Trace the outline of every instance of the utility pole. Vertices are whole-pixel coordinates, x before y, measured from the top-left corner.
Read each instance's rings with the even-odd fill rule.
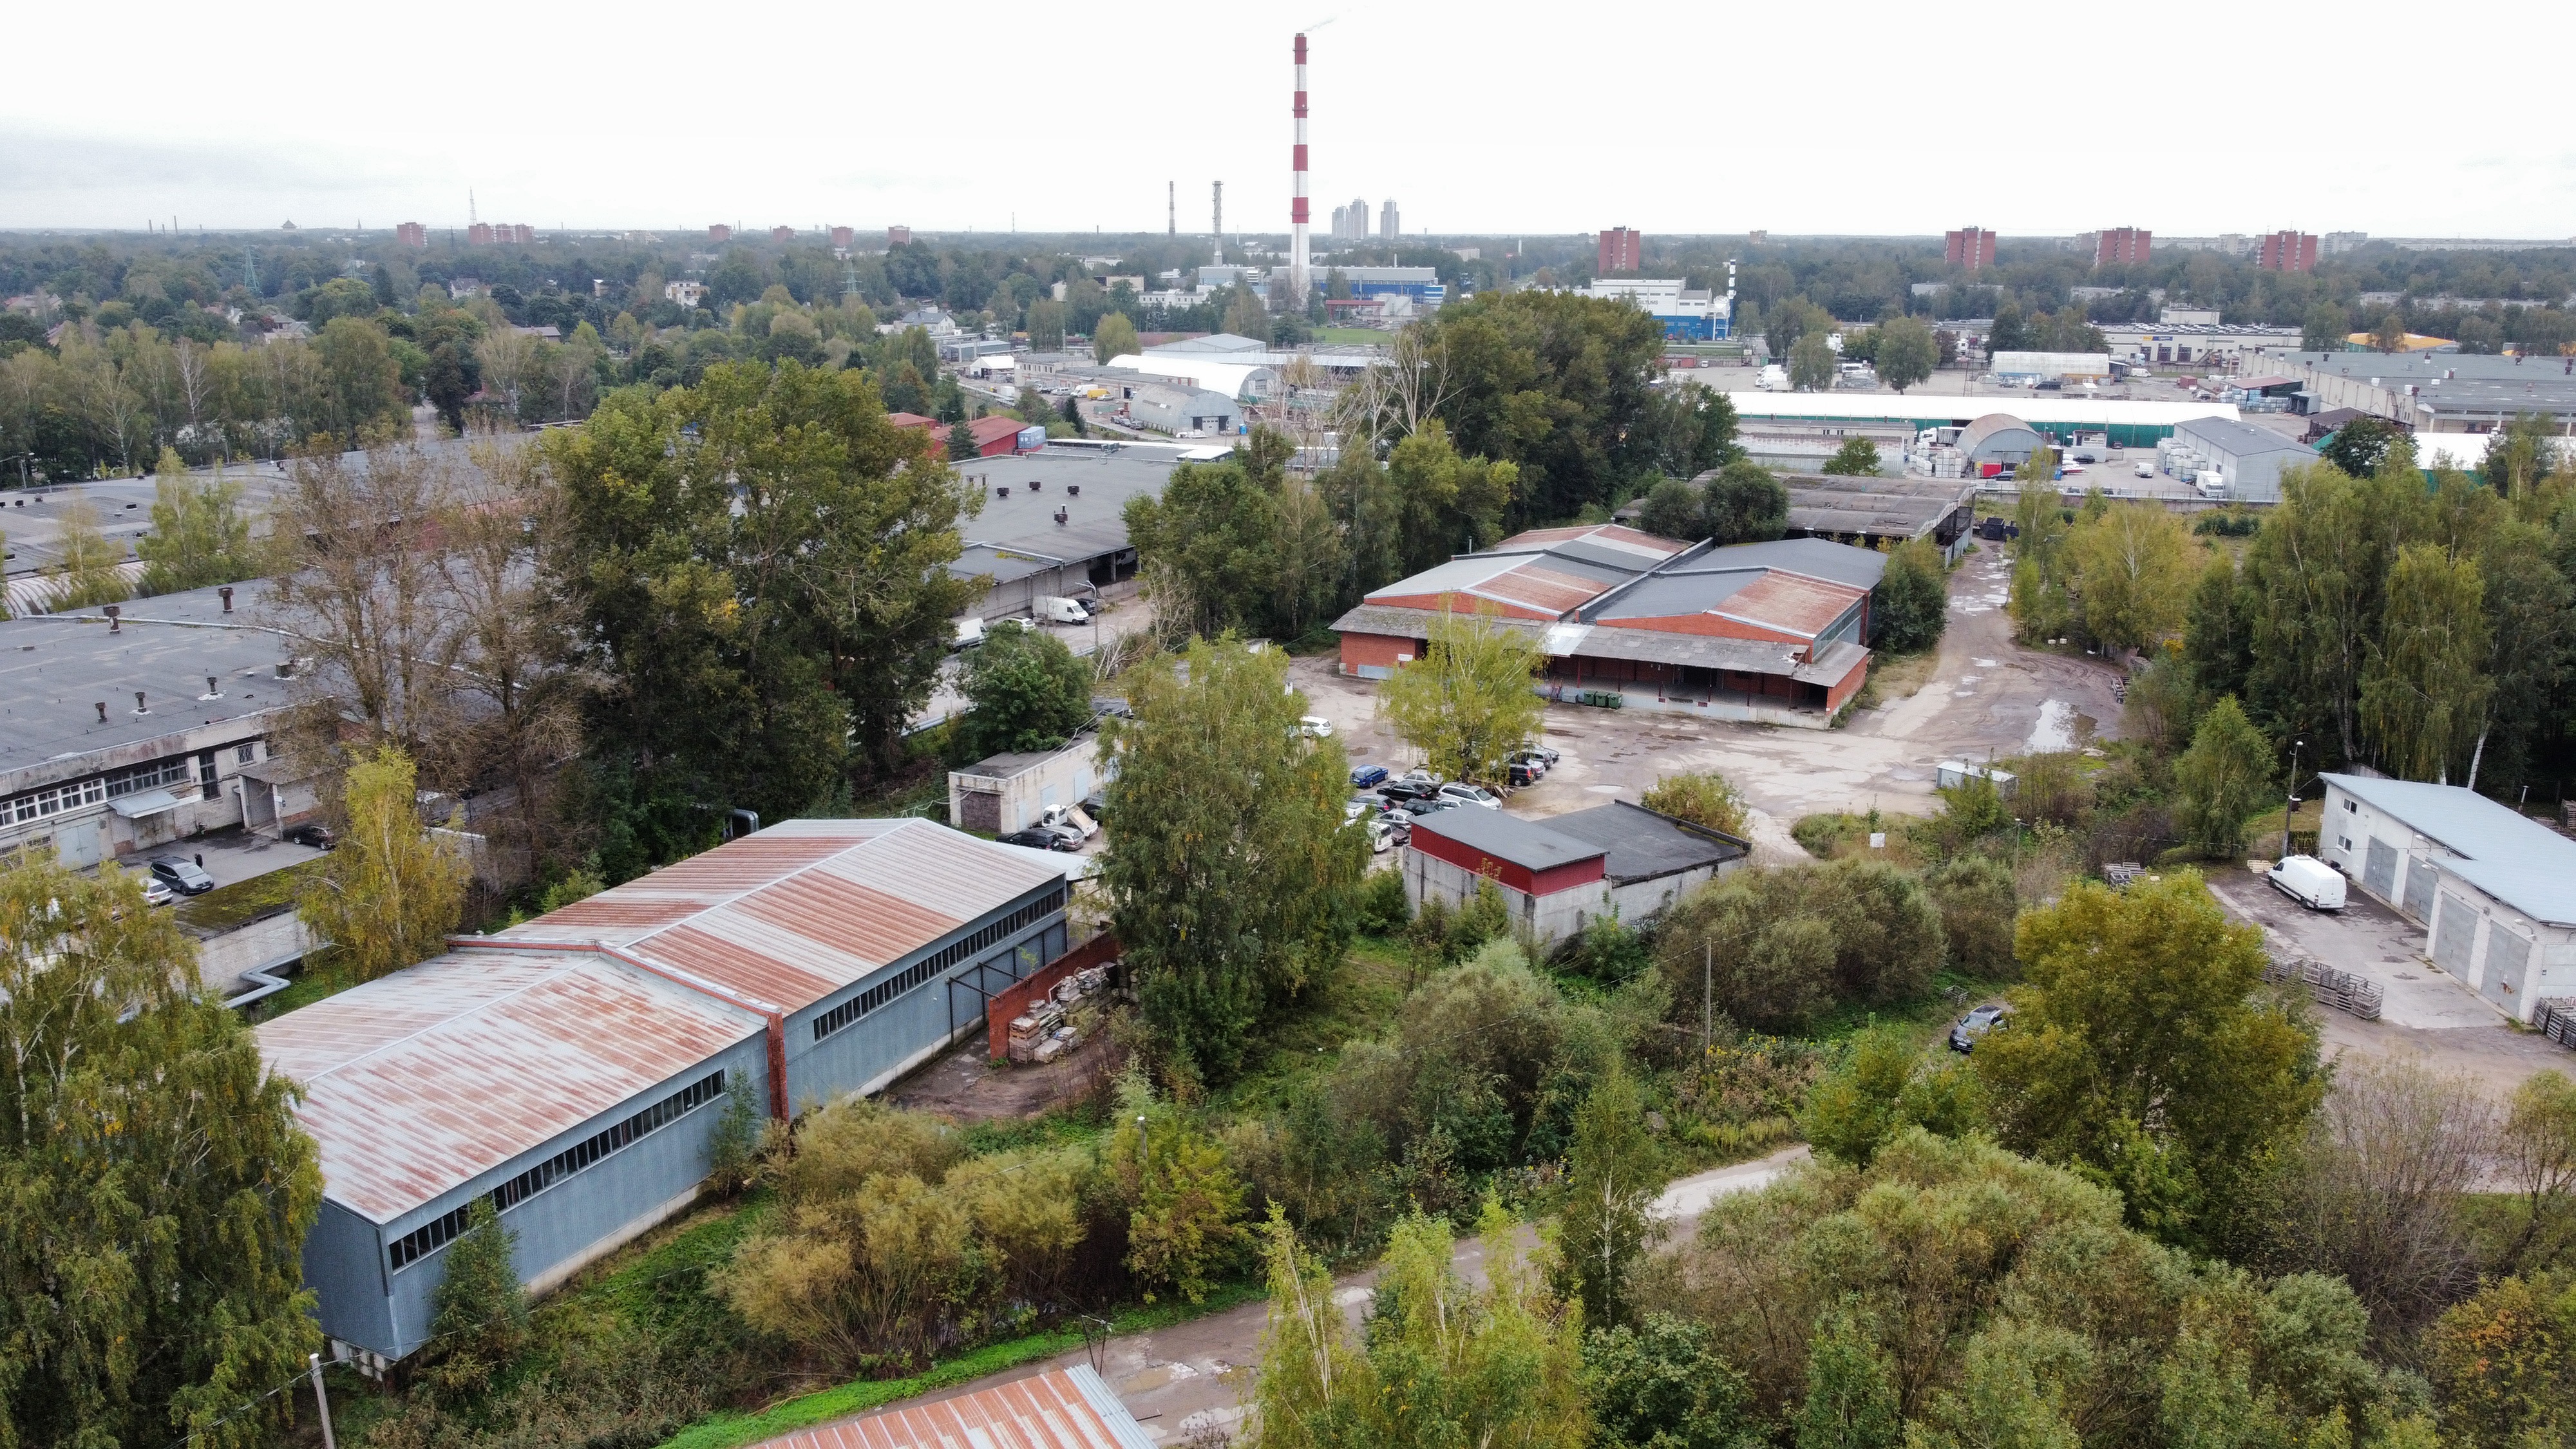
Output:
[[[308,1354],[308,1361],[317,1407],[317,1415],[323,1435],[324,1449],[336,1449],[336,1443],[320,1359],[318,1353]]]
[[[2304,740],[2295,740],[2290,760],[2289,779],[2280,857],[2286,859],[2290,853],[2291,818],[2299,801],[2296,791],[2298,782],[2297,775],[2298,752],[2303,746]]]
[[[1703,1065],[1710,1049],[1713,1018],[1713,941],[1704,940],[1703,947]]]

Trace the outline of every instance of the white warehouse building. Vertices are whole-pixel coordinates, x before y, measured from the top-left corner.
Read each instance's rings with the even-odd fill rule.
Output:
[[[2338,774],[2323,774],[2326,792],[2318,854],[2375,898],[2427,931],[2426,953],[2433,962],[2519,1022],[2532,1023],[2542,1002],[2576,996],[2576,842],[2466,788]]]

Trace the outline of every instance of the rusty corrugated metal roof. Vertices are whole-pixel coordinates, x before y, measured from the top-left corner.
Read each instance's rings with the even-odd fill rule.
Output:
[[[786,821],[491,937],[497,943],[594,944],[663,967],[762,1009],[792,1012],[823,998],[1054,878],[1017,854],[927,820]]]
[[[1810,638],[1819,635],[1868,591],[1835,583],[1774,571],[1736,592],[1715,608],[1714,612]]]
[[[1053,1370],[992,1388],[912,1407],[900,1407],[766,1441],[755,1449],[1147,1449],[1153,1441],[1088,1364],[1068,1370]]]
[[[382,1224],[638,1095],[661,1086],[763,1029],[758,1016],[584,955],[476,951],[454,953],[334,995],[256,1028],[269,1065],[305,1088],[297,1119],[317,1141],[328,1196]]]

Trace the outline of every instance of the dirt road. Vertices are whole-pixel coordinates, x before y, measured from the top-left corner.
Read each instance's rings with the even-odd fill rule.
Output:
[[[1951,577],[1948,625],[1928,681],[1913,695],[1855,714],[1843,729],[1813,730],[1699,720],[1677,715],[1549,705],[1544,740],[1564,756],[1546,780],[1513,796],[1512,812],[1545,817],[1617,799],[1635,800],[1664,775],[1714,769],[1734,782],[1755,809],[1751,832],[1766,859],[1803,859],[1787,830],[1800,816],[1827,811],[1929,813],[1936,765],[1949,758],[1977,761],[2044,748],[2074,748],[2092,734],[2117,734],[2116,667],[2098,659],[2021,648],[2003,611],[2011,566],[1998,545],[1968,556]],[[1296,660],[1291,678],[1341,731],[1355,763],[1380,763],[1398,772],[1419,760],[1377,713],[1374,684],[1338,675],[1333,655]]]
[[[1211,1429],[1230,1436],[1251,1393],[1251,1369],[1258,1361],[1267,1305],[1258,1302],[1166,1329],[1107,1340],[1097,1358],[1099,1370],[1157,1443],[1175,1443]],[[1731,1193],[1760,1190],[1808,1155],[1803,1146],[1672,1182],[1658,1199],[1654,1211],[1676,1241],[1688,1235],[1713,1201]],[[1020,1379],[1045,1370],[1092,1360],[1088,1350],[1076,1350],[1042,1364],[1030,1364],[918,1400],[926,1403]],[[1373,1272],[1338,1278],[1334,1298],[1355,1328],[1373,1291]],[[1454,1262],[1470,1284],[1483,1284],[1483,1249],[1472,1237],[1459,1243]],[[1524,1249],[1535,1245],[1535,1232],[1523,1229]]]

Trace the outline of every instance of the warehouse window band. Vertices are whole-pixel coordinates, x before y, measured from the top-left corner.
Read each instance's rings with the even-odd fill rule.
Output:
[[[991,945],[1063,908],[1067,892],[1061,886],[1039,899],[957,941],[817,1017],[813,1024],[813,1039],[819,1041],[894,998],[916,988],[951,967]]]
[[[726,1075],[720,1070],[503,1183],[487,1194],[497,1213],[508,1210],[545,1189],[598,1162],[723,1095]],[[465,1231],[472,1205],[471,1201],[396,1240],[388,1249],[392,1268],[397,1271],[438,1249]]]
[[[180,756],[16,797],[0,809],[0,820],[30,821],[137,793],[190,781],[190,757]]]

